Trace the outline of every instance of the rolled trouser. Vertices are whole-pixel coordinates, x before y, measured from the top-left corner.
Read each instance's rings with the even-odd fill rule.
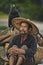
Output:
[[[25,53],[27,49],[28,51],[28,47],[25,45],[24,44],[21,48],[21,49],[25,50]],[[19,57],[22,57],[25,61],[25,58],[26,60],[25,55],[19,55]]]

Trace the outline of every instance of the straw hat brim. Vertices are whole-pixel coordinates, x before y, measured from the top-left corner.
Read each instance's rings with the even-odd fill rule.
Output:
[[[20,28],[20,25],[19,25],[21,21],[25,21],[32,25],[32,28],[31,33],[35,35],[39,33],[39,31],[36,25],[34,24],[33,23],[30,19],[27,19],[19,17],[17,18],[13,18],[12,23],[12,25],[18,29]]]

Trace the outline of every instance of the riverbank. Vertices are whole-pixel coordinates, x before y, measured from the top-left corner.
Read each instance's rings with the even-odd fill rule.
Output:
[[[7,19],[8,18],[8,14],[3,13],[5,12],[0,12],[0,19]]]
[[[6,22],[7,25],[8,21],[8,17],[4,18],[0,18],[0,24],[1,26],[1,22],[3,26]],[[3,23],[4,23],[4,24],[3,25]]]

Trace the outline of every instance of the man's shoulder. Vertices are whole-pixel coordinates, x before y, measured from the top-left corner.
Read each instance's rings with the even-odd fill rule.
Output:
[[[32,35],[28,35],[28,37],[30,37],[34,38],[34,36]]]
[[[32,35],[28,35],[28,39],[29,37],[32,41],[34,39],[35,41],[35,37]]]

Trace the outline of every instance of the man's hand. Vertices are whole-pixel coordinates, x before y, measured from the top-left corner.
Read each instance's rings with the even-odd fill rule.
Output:
[[[17,49],[16,50],[16,54],[17,52],[20,56],[20,54],[25,54],[25,50],[19,48]]]
[[[17,53],[16,52],[16,48],[12,47],[8,50],[8,53],[13,54]]]
[[[22,54],[25,54],[25,50],[18,48],[14,47],[16,48],[13,47],[9,49],[8,52],[8,53],[15,54],[20,54],[18,55]]]

